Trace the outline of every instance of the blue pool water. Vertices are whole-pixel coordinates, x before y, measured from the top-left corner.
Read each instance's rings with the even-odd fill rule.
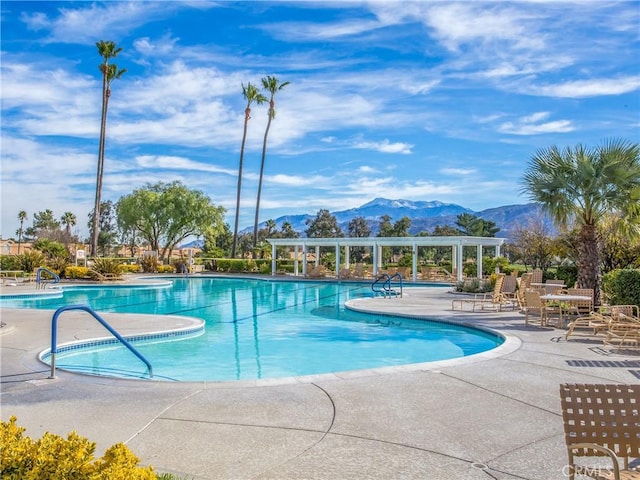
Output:
[[[181,381],[258,379],[305,375],[426,362],[461,357],[492,349],[502,343],[502,338],[483,331],[445,323],[365,314],[346,310],[343,305],[347,300],[371,295],[370,284],[286,282],[224,278],[175,278],[171,288],[126,288],[122,287],[68,288],[60,298],[2,300],[2,307],[53,309],[69,304],[85,304],[99,312],[108,312],[185,315],[201,318],[206,321],[205,333],[196,337],[134,342],[135,347],[153,364],[154,378]],[[57,355],[57,367],[101,375],[140,378],[148,378],[145,365],[121,345],[112,345],[71,350]]]

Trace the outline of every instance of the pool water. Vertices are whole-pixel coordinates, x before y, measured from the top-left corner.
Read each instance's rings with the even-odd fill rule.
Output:
[[[132,343],[152,364],[155,379],[186,381],[260,379],[306,375],[418,363],[461,357],[492,349],[504,342],[501,337],[480,330],[439,322],[354,312],[344,309],[344,302],[350,299],[371,296],[370,284],[315,282],[287,282],[223,278],[175,278],[171,288],[136,288],[114,287],[64,289],[64,298],[51,298],[1,301],[4,307],[55,309],[63,305],[86,304],[98,312],[186,315],[205,319],[205,333],[196,337],[136,342]],[[57,367],[94,374],[135,378],[148,378],[145,365],[120,344],[71,350],[56,356]]]

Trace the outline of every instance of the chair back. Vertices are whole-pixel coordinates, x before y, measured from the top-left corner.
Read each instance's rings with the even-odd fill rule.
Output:
[[[625,465],[628,465],[628,459],[640,458],[640,385],[574,384],[561,384],[560,389],[561,403],[566,445],[574,456],[602,456],[606,453],[583,446],[571,448],[572,445],[588,443],[600,445],[611,450],[619,457],[625,459]]]
[[[526,309],[542,309],[542,302],[540,298],[540,292],[535,289],[528,289],[524,291],[525,303]]]
[[[572,303],[577,309],[579,313],[588,313],[594,310],[594,290],[586,288],[571,288],[567,289],[567,295],[573,295],[589,297],[591,300],[577,301],[573,301]]]
[[[538,268],[538,269],[533,270],[531,279],[531,283],[542,283],[543,275],[543,274],[542,270]]]
[[[499,302],[502,296],[502,292],[504,281],[505,275],[503,274],[499,274],[496,279],[496,281],[494,285],[494,289],[492,294],[492,298],[494,302]]]
[[[627,317],[631,317],[631,319],[640,320],[640,317],[638,313],[638,305],[614,305],[607,308],[609,308],[612,318],[617,319]]]
[[[515,276],[509,275],[504,277],[503,282],[502,289],[502,293],[509,294],[514,294],[516,290],[517,283],[517,279]]]

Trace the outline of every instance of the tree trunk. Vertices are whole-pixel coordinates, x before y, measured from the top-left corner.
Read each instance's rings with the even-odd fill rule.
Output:
[[[236,207],[234,227],[233,240],[232,245],[231,258],[236,258],[236,252],[238,232],[239,215],[241,195],[241,188],[243,164],[243,160],[247,130],[251,110],[248,107],[245,111],[245,118],[243,135],[240,156],[238,176],[237,191]]]
[[[258,224],[261,195],[263,176],[266,152],[267,142],[268,135],[272,118],[272,115],[270,111],[267,126],[265,132],[263,143],[262,157],[261,164],[258,189],[257,196],[256,209],[254,222],[253,245],[253,258],[255,258],[255,247],[257,246]]]
[[[579,241],[577,246],[578,252],[578,278],[577,280],[579,288],[588,288],[594,290],[594,305],[600,305],[600,287],[601,283],[600,262],[598,246],[598,237],[595,225],[583,225],[580,230],[579,235]]]
[[[106,123],[108,103],[108,89],[106,73],[103,73],[103,87],[102,110],[99,146],[99,154],[97,170],[96,189],[94,208],[94,212],[92,228],[91,251],[91,256],[96,256],[97,254],[99,232],[100,210],[102,183],[105,145],[106,127]]]

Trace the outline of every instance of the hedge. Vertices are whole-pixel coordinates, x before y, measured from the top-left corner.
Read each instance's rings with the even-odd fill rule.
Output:
[[[602,277],[602,289],[607,303],[614,305],[638,305],[640,308],[640,269],[619,269],[608,272]]]

